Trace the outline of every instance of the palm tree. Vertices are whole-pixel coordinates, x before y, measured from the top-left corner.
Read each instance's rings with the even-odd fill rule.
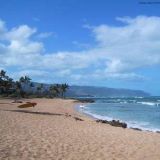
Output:
[[[65,83],[66,84],[61,84],[61,93],[63,98],[65,98],[65,93],[69,87],[69,85]]]
[[[26,76],[24,77],[25,83],[30,83],[31,79],[29,76]]]
[[[51,95],[55,96],[53,97],[58,97],[58,96],[60,93],[60,88],[59,84],[55,84],[57,85],[51,85],[50,87],[50,91]]]
[[[42,95],[43,84],[42,83],[38,86],[37,87],[38,94]]]
[[[37,89],[37,94],[39,94],[41,89],[40,85],[39,87],[38,85],[36,89]]]
[[[24,94],[25,92],[23,91],[27,89],[25,88],[28,88],[31,81],[31,78],[28,76],[26,76],[22,77],[24,76],[20,77],[19,81],[21,84],[21,90]]]
[[[4,83],[6,75],[6,72],[3,70],[1,70],[0,73],[0,87],[1,93],[4,93],[5,87],[5,83]]]
[[[9,93],[13,92],[13,83],[14,85],[13,79],[8,77],[7,75],[6,78],[5,85],[5,89],[8,97]]]
[[[61,85],[60,84],[56,84],[55,83],[54,88],[57,93],[57,95],[58,97],[61,92]]]
[[[16,98],[15,96],[15,102],[17,102],[17,98],[18,99],[23,96],[22,93],[22,89],[21,82],[20,81],[16,81],[15,84],[15,94]]]
[[[24,77],[22,77],[24,76],[20,77],[19,81],[20,83],[24,83],[25,81]]]
[[[42,82],[40,85],[41,89],[43,89],[44,84]]]
[[[30,85],[31,88],[34,87],[34,83],[31,82]]]
[[[6,75],[6,72],[3,70],[1,70],[0,73],[0,93],[7,93],[7,97],[10,91],[11,93],[11,90],[10,90],[13,86],[13,79]]]
[[[23,77],[24,76],[20,77],[19,81],[22,83],[26,84],[30,83],[31,79],[29,76],[25,76]]]
[[[0,73],[0,77],[1,79],[5,78],[6,74],[7,73],[3,70],[1,70]]]

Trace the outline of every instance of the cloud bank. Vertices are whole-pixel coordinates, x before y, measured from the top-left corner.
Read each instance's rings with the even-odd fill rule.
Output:
[[[0,20],[0,68],[14,68],[13,74],[16,78],[16,71],[20,75],[30,74],[31,73],[33,77],[46,80],[47,75],[47,82],[49,82],[53,79],[66,79],[72,82],[79,82],[83,80],[87,80],[89,77],[95,80],[101,79],[105,80],[110,79],[133,80],[143,80],[145,77],[136,73],[136,70],[141,68],[148,67],[160,64],[160,34],[159,30],[160,26],[160,17],[155,17],[139,16],[134,18],[126,17],[119,17],[115,19],[121,22],[121,26],[112,26],[105,24],[97,26],[93,26],[87,27],[93,35],[94,39],[97,43],[93,48],[89,47],[77,52],[67,52],[69,51],[62,52],[48,53],[44,43],[40,42],[40,39],[34,40],[37,34],[42,38],[46,38],[52,34],[50,33],[41,33],[39,34],[36,28],[32,28],[27,25],[23,25],[8,29],[4,21]]]

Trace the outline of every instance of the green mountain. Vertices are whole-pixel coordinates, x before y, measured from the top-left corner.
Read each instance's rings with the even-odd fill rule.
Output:
[[[111,88],[105,87],[86,86],[70,86],[69,90],[67,91],[66,96],[73,97],[87,97],[85,96],[92,97],[135,97],[135,96],[139,97],[143,97],[150,96],[150,94],[141,90],[122,89]]]

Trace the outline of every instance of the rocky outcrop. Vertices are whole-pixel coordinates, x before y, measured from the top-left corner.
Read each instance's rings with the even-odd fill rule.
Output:
[[[98,119],[97,121],[96,119],[96,122],[101,123],[109,124],[113,126],[118,127],[127,128],[127,124],[123,122],[121,122],[118,120],[114,120],[110,121]]]

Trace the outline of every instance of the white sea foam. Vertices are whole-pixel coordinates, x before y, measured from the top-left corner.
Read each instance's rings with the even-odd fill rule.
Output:
[[[143,101],[145,102],[138,102],[136,103],[146,105],[153,106],[159,106],[160,104],[155,102],[147,102]]]
[[[123,120],[111,117],[105,116],[100,115],[91,113],[90,111],[85,111],[85,110],[82,112],[96,119],[107,120],[107,121],[118,120],[121,122],[123,122],[127,123],[127,127],[130,128],[136,128],[140,129],[144,131],[150,131],[155,132],[160,131],[160,129],[156,128],[150,126],[149,122],[144,122],[132,121],[128,121],[128,122]]]
[[[118,103],[122,104],[127,104],[129,102],[125,101],[122,101]]]
[[[160,131],[159,125],[158,124],[151,121],[150,122],[150,118],[145,118],[143,119],[143,113],[141,119],[134,117],[136,118],[131,119],[127,116],[122,117],[122,115],[120,116],[121,118],[115,116],[119,114],[113,114],[112,116],[112,109],[110,112],[110,109],[107,115],[107,110],[109,106],[110,107],[115,107],[116,105],[114,104],[115,102],[108,104],[106,100],[106,109],[104,103],[100,102],[102,101],[98,101],[94,104],[90,105],[82,105],[78,106],[80,112],[84,113],[96,119],[109,120],[107,121],[118,120],[121,122],[123,122],[127,123],[128,128],[138,128],[145,131],[150,131],[155,132]],[[113,100],[116,101],[116,104],[125,103],[129,103],[127,104],[123,104],[116,106],[118,107],[120,106],[124,106],[124,109],[126,109],[126,107],[132,107],[129,109],[133,109],[133,113],[134,111],[134,106],[137,110],[138,107],[140,109],[138,114],[142,115],[141,114],[141,112],[143,112],[143,107],[145,107],[146,113],[151,109],[153,109],[153,113],[155,109],[158,110],[159,110],[160,104],[160,99],[159,99],[155,101],[143,100],[144,101],[138,100],[134,100],[128,99],[130,100],[122,99],[124,100],[119,99],[117,100]],[[116,108],[113,108],[113,111],[117,111]],[[104,112],[102,112],[103,110],[101,110],[104,107]],[[140,106],[140,105],[144,105],[145,106]],[[100,113],[99,114],[99,109],[100,109]],[[123,108],[121,107],[121,111]],[[125,113],[126,110],[124,110]],[[133,104],[128,104],[131,103]],[[95,105],[97,106],[92,106]],[[136,114],[136,109],[135,112]],[[102,108],[101,107],[102,105]],[[148,108],[150,109],[147,109]],[[145,114],[144,116],[145,117]]]
[[[85,105],[81,105],[78,107],[82,108],[85,108]]]
[[[150,131],[155,132],[160,131],[160,128],[155,128],[150,126],[149,122],[142,122],[130,121],[128,122],[127,123],[127,127],[130,128],[136,128],[140,129],[144,131]]]
[[[96,114],[94,114],[88,111],[84,111],[85,114],[89,115],[94,118],[97,119],[105,120],[112,121],[114,118],[109,117]]]
[[[145,97],[142,97],[136,96],[133,98],[138,98],[141,99]]]

